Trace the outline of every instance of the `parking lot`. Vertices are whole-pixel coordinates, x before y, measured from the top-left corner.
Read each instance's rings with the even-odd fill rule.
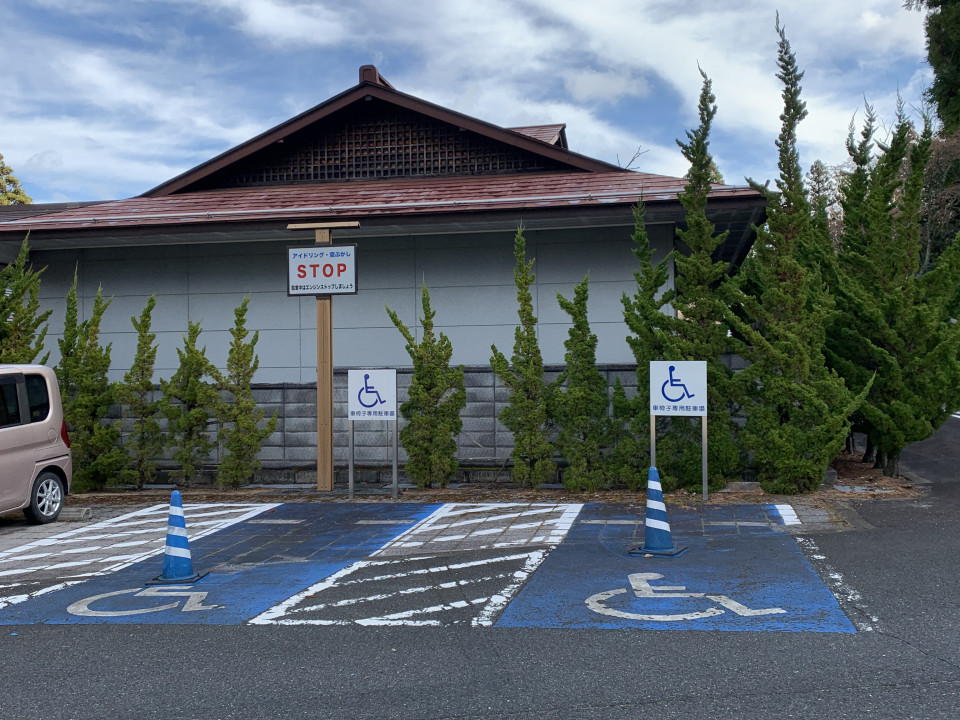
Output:
[[[826,568],[813,540],[803,537],[804,518],[822,529],[823,516],[787,505],[711,505],[672,511],[674,541],[687,549],[677,557],[643,557],[628,552],[643,539],[644,518],[636,506],[564,503],[189,503],[184,507],[194,570],[205,575],[197,583],[150,583],[161,574],[168,506],[159,503],[97,521],[7,528],[0,536],[0,625],[124,623],[145,624],[439,626],[818,632],[850,633],[869,628],[869,622],[850,620],[841,603],[851,591]]]

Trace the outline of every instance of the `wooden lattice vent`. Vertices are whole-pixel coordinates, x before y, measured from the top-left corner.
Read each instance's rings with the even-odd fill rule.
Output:
[[[486,138],[478,134],[399,109],[392,110],[372,117],[368,114],[304,131],[255,155],[239,167],[235,165],[229,175],[216,178],[215,183],[222,187],[234,187],[383,178],[544,172],[559,169],[559,165],[543,157]]]

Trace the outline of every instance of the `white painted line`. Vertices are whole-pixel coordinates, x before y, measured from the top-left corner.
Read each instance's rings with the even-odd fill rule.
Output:
[[[7,562],[25,561],[30,560],[40,559],[46,557],[50,557],[56,553],[37,553],[35,554],[28,555],[6,558],[0,559],[0,563]]]
[[[450,581],[432,585],[406,588],[393,592],[354,598],[349,598],[329,603],[321,603],[300,608],[295,608],[292,613],[312,612],[332,608],[351,606],[367,602],[373,602],[398,597],[440,590],[451,589],[508,577],[510,573],[506,573],[485,577]]]
[[[799,525],[801,523],[793,507],[788,504],[778,504],[773,506],[779,513],[783,519],[785,525]]]
[[[399,573],[350,580],[337,584],[341,587],[354,584],[396,579],[421,575],[438,573],[473,568],[524,559],[528,557],[530,553],[522,553],[507,556],[440,565],[427,568],[420,568]],[[384,565],[397,565],[409,562],[405,559],[389,562],[375,562],[363,561],[365,567],[374,567]],[[421,560],[425,558],[417,558]]]
[[[514,574],[514,582],[499,593],[490,598],[487,604],[477,616],[472,621],[472,626],[490,627],[498,613],[502,611],[519,589],[543,561],[547,554],[547,550],[542,549],[531,552],[522,569]]]
[[[83,560],[37,565],[7,570],[0,570],[0,577],[113,563],[107,567],[93,572],[71,574],[66,577],[89,577],[106,575],[164,552],[164,543],[168,528],[165,519],[166,515],[158,511],[168,509],[167,505],[157,505],[49,537],[36,540],[0,553],[0,562],[9,563],[67,555],[77,555],[81,553],[126,546],[141,546],[145,549],[137,554],[111,556],[106,558],[90,557]],[[206,513],[206,516],[223,515],[220,519],[194,523],[190,528],[190,540],[195,541],[217,531],[247,520],[279,505],[275,504],[235,504],[227,506],[230,510],[218,513]],[[113,539],[132,535],[153,535],[153,537],[116,544],[108,547],[85,545],[81,548],[71,547],[70,542],[88,543],[95,539]],[[118,524],[122,527],[138,525],[149,521],[154,527],[117,533],[101,534],[104,530],[113,530]],[[57,545],[57,552],[21,554],[40,547],[50,548]],[[187,523],[194,515],[192,506],[187,506]],[[216,507],[204,503],[203,508]],[[23,597],[21,601],[28,599],[33,595]],[[198,525],[202,530],[196,532]]]
[[[796,536],[797,542],[835,597],[843,604],[857,611],[851,614],[845,606],[843,610],[859,632],[867,632],[880,630],[879,618],[869,612],[862,602],[862,595],[848,584],[842,575],[826,562],[826,557],[822,553],[814,540],[808,537]]]
[[[354,622],[364,626],[388,626],[393,625],[416,626],[440,626],[440,620],[411,620],[413,617],[456,609],[461,609],[486,602],[488,598],[478,598],[468,601],[458,601],[448,604],[442,604],[420,609],[406,611],[373,618],[359,619]]]
[[[143,539],[135,540],[116,543],[111,544],[105,547],[105,549],[109,549],[140,546],[147,544],[151,540]]]
[[[565,538],[582,509],[584,504],[567,504],[559,522],[556,523],[556,528],[553,535],[549,538],[549,542],[554,543],[559,543]]]
[[[478,529],[469,533],[468,537],[486,536],[504,533],[513,528],[510,526],[505,526],[503,527],[497,527],[486,529]]]
[[[27,601],[32,598],[38,597],[51,592],[69,587],[83,582],[78,580],[59,583],[54,585],[45,587],[31,593],[3,598],[0,598],[0,609]]]
[[[379,625],[436,626],[442,624],[437,620],[416,620],[416,616],[487,603],[480,615],[471,622],[475,625],[489,625],[503,605],[507,603],[546,556],[546,548],[527,553],[519,553],[508,556],[447,564],[366,578],[349,578],[360,569],[381,566],[400,566],[409,560],[379,561],[359,561],[299,593],[249,621],[250,624],[308,625]],[[331,607],[338,607],[397,596],[466,585],[493,579],[502,579],[512,577],[514,581],[493,597],[472,600],[468,603],[460,601],[446,605],[438,605],[379,617],[341,620],[291,618],[290,615]],[[500,573],[480,579],[445,582],[430,586],[418,586],[383,595],[373,595],[297,608],[299,602],[335,586],[342,588],[351,585],[447,572],[513,561],[526,560],[522,569],[513,573]]]
[[[304,599],[336,584],[338,580],[351,574],[368,565],[368,561],[359,561],[334,573],[324,580],[311,586],[273,607],[268,609],[253,619],[249,620],[249,624],[272,624],[278,619],[287,614],[288,610]]]

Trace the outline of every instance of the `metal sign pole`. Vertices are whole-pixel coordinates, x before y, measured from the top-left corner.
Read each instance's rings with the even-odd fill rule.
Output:
[[[650,467],[656,467],[656,415],[650,415]]]
[[[348,497],[351,501],[354,496],[354,468],[355,464],[354,457],[354,421],[349,419],[348,442],[348,455],[349,459],[348,472]]]
[[[702,417],[702,493],[704,504],[708,499],[708,443],[707,416],[705,413]]]
[[[397,499],[398,495],[398,449],[399,445],[398,440],[398,419],[393,419],[393,426],[392,451],[392,493],[393,499]]]

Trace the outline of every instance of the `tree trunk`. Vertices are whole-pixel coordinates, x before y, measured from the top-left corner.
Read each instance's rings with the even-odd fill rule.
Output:
[[[899,453],[887,456],[883,466],[883,473],[885,476],[895,478],[900,477],[899,464]]]
[[[886,459],[886,455],[879,448],[876,451],[875,461],[873,467],[875,469],[883,469],[885,465]]]
[[[872,441],[871,437],[867,434],[865,450],[861,462],[865,463],[872,462],[875,460],[876,449]]]

